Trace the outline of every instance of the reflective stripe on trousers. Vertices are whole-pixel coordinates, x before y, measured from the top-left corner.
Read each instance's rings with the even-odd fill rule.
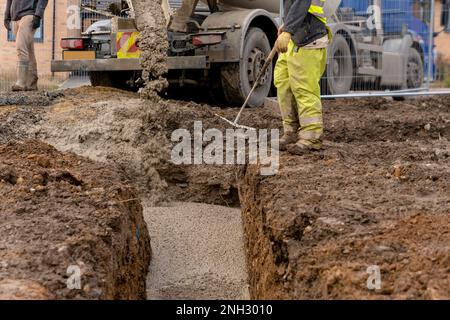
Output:
[[[294,44],[291,40],[287,53],[280,54],[275,68],[274,81],[278,94],[278,99],[282,116],[284,129],[286,131],[299,131],[300,140],[301,139],[308,143],[314,143],[320,139],[323,133],[322,106],[320,98],[320,86],[319,81],[325,69],[326,63],[326,49],[309,49],[299,48],[297,53]]]

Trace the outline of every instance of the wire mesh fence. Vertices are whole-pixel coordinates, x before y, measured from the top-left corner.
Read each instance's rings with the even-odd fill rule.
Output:
[[[49,91],[58,89],[67,78],[67,76],[63,75],[40,74],[39,75],[39,79],[38,86],[39,90],[44,90]],[[5,71],[1,70],[0,75],[0,92],[5,92],[10,91],[12,86],[16,83],[17,76],[14,70]]]
[[[328,97],[368,93],[385,91],[402,93],[423,90],[430,90],[433,86],[446,84],[445,80],[449,75],[447,64],[449,53],[445,45],[440,48],[436,46],[436,37],[442,36],[434,29],[438,21],[440,25],[448,9],[448,5],[439,1],[427,0],[382,0],[378,1],[358,0],[343,0],[329,24],[334,31],[335,35],[328,51],[329,56],[327,70],[322,79],[323,94]],[[443,38],[449,37],[443,34]]]
[[[102,30],[106,32],[110,31],[110,19],[116,16],[124,16],[122,9],[122,0],[82,0],[79,10],[79,20],[80,18],[79,28],[76,32],[76,36],[84,36],[95,30]],[[80,84],[91,85],[90,81],[89,72],[82,70],[75,70],[70,73],[69,79],[77,79],[73,83],[74,87]],[[111,39],[108,35],[107,40]],[[66,86],[70,88],[70,84]]]
[[[331,17],[328,24],[334,35],[328,49],[328,57],[327,68],[321,80],[323,97],[334,97],[382,93],[427,91],[450,87],[450,0],[341,0],[337,10]],[[39,67],[40,89],[51,90],[64,86],[90,84],[89,73],[82,68],[60,73],[52,73],[50,69],[50,60],[62,60],[65,52],[60,46],[60,38],[78,38],[85,37],[89,43],[84,49],[95,52],[93,59],[104,59],[117,58],[116,35],[111,21],[113,17],[132,18],[132,11],[127,0],[50,0],[42,31],[44,40],[36,45]],[[15,80],[14,42],[0,32],[0,60],[9,62],[2,64],[0,71],[0,91],[8,90]],[[172,12],[180,7],[182,0],[168,0]],[[208,8],[204,2],[201,6],[201,15],[207,14]],[[204,47],[197,51],[193,50],[189,54],[205,53]],[[67,80],[77,79],[70,85]],[[3,11],[4,4],[0,4],[0,11]]]
[[[63,49],[60,45],[61,39],[69,37],[83,37],[95,23],[99,24],[108,30],[108,22],[111,17],[123,15],[121,0],[49,0],[41,26],[35,33],[35,41],[34,45],[37,59],[39,80],[38,85],[39,90],[53,90],[67,86],[90,85],[88,72],[81,70],[75,70],[71,72],[55,73],[51,71],[51,61],[63,59]],[[0,69],[0,91],[10,91],[17,78],[16,71],[16,45],[13,29],[6,32],[6,29],[1,29],[0,34]],[[0,12],[5,12],[6,1],[0,1]],[[76,80],[71,82],[66,80]]]

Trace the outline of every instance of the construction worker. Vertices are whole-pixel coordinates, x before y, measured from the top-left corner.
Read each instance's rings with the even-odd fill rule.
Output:
[[[37,90],[37,83],[38,79],[37,68],[37,64],[34,51],[34,36],[35,32],[40,26],[48,0],[7,0],[4,18],[4,25],[7,30],[12,30],[16,41],[17,61],[17,81],[12,87],[12,91],[20,91]]]
[[[295,154],[302,154],[321,148],[321,140],[323,132],[322,107],[320,97],[320,87],[319,82],[326,65],[326,48],[329,42],[329,34],[326,24],[326,20],[323,8],[325,0],[286,0],[284,6],[285,14],[284,25],[280,27],[276,44],[277,48],[280,53],[275,68],[274,80],[283,122],[284,134],[280,140],[280,149]]]

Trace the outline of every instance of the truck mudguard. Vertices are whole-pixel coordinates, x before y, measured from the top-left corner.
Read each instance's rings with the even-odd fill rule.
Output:
[[[221,12],[217,12],[209,15],[201,25],[204,32],[219,32],[221,31],[226,32],[225,40],[220,44],[212,46],[208,49],[209,62],[213,63],[232,62],[238,62],[243,56],[244,43],[247,32],[251,27],[258,27],[264,31],[273,46],[277,35],[278,23],[268,11],[260,9],[250,9],[248,10],[240,10]]]

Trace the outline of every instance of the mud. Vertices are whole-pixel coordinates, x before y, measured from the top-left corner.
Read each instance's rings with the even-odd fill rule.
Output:
[[[146,297],[145,282],[151,252],[148,232],[137,193],[124,173],[113,165],[106,166],[72,154],[61,153],[47,144],[34,140],[28,140],[23,142],[12,142],[8,144],[0,144],[0,222],[0,299],[142,299]],[[80,271],[81,289],[69,289],[67,283],[69,276],[74,275],[69,266],[75,266]]]
[[[166,20],[163,13],[161,5],[161,0],[132,0],[132,2],[135,13],[137,29],[140,31],[139,38],[139,47],[142,51],[141,55],[142,77],[144,81],[144,86],[140,91],[141,97],[153,100],[159,100],[158,94],[168,87],[168,83],[164,76],[168,71],[167,60],[168,42],[167,37]]]
[[[250,292],[254,299],[448,299],[450,251],[450,105],[447,99],[432,99],[397,102],[382,100],[326,101],[325,117],[327,126],[324,151],[300,157],[282,153],[279,174],[268,177],[260,176],[258,166],[249,166],[240,177],[240,196],[245,227],[247,256],[249,262]],[[367,286],[369,275],[366,270],[372,266],[380,267],[381,275],[381,289],[371,290]]]

